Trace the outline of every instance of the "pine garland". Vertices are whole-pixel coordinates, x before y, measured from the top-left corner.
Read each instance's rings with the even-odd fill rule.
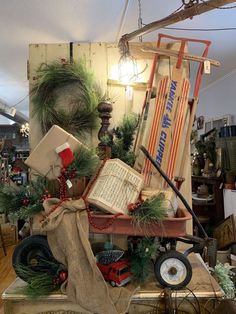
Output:
[[[142,203],[141,203],[131,211],[132,215],[132,219],[134,223],[135,224],[139,226],[142,225],[142,226],[160,222],[168,216],[167,211],[168,210],[165,204],[165,194],[163,193],[159,193],[150,198],[148,198]]]
[[[33,113],[40,120],[43,132],[45,133],[55,124],[59,125],[68,132],[80,136],[89,131],[97,126],[97,119],[98,115],[97,110],[97,105],[102,99],[100,88],[96,84],[92,72],[88,71],[83,61],[70,63],[56,61],[49,64],[42,63],[37,72],[37,80],[32,90],[32,98],[34,106]],[[63,88],[65,89],[69,87],[73,87],[77,90],[69,93],[70,97],[66,110],[57,107],[56,105],[58,97],[57,92]]]
[[[32,217],[35,214],[40,212],[44,209],[42,204],[45,197],[51,197],[52,192],[50,183],[45,177],[38,176],[35,181],[31,181],[27,184],[19,187],[14,185],[3,185],[0,189],[0,207],[4,210],[6,214],[11,215],[16,218],[25,219]]]
[[[13,216],[13,218],[27,219],[40,212],[44,210],[43,206],[43,202],[45,198],[49,198],[54,197],[60,198],[59,192],[55,187],[55,182],[49,181],[46,177],[38,176],[35,181],[31,181],[26,184],[21,186],[11,185],[2,185],[0,188],[0,207],[4,210],[6,214]],[[80,177],[91,177],[94,175],[99,164],[99,158],[92,150],[88,149],[81,145],[74,153],[74,160],[65,171],[65,176],[69,178]]]

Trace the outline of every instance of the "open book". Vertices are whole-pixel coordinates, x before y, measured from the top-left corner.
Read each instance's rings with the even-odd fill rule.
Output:
[[[123,162],[119,159],[111,159],[106,162],[94,184],[92,186],[88,194],[87,200],[90,204],[94,205],[103,210],[113,214],[120,213],[127,214],[128,212],[127,206],[131,203],[135,203],[139,196],[141,190],[143,186],[143,176],[135,170]]]

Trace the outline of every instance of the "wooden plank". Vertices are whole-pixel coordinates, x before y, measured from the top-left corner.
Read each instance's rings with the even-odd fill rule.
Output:
[[[145,50],[149,50],[156,49],[157,43],[155,42],[130,42],[129,45],[129,51],[132,56],[137,60],[140,60],[149,59],[153,60],[154,56],[152,52],[144,51]],[[164,49],[165,47],[166,49],[166,44],[165,42],[161,42],[160,47]]]
[[[198,102],[198,98],[193,99],[193,101],[191,105],[190,103],[191,108],[189,108],[189,119],[186,119],[186,121],[185,126],[187,127],[186,132],[185,138],[182,142],[183,146],[182,157],[179,166],[179,170],[177,175],[177,173],[175,174],[181,178],[185,177],[184,176],[184,169],[186,166],[186,158],[187,154],[190,144],[190,140],[192,129],[193,124],[195,117]]]
[[[133,87],[134,90],[146,90],[147,86],[147,83],[145,82],[130,82],[132,83],[128,85],[132,87]],[[118,80],[116,80],[108,79],[107,81],[107,85],[110,86],[112,86],[125,87],[126,85]]]
[[[157,48],[151,49],[147,48],[143,48],[140,50],[146,53],[149,53],[148,55],[150,56],[150,52],[151,53],[153,53],[153,58],[155,54],[157,54],[169,56],[173,56],[178,57],[179,53],[178,51],[174,50],[167,49],[161,48]],[[210,62],[211,65],[218,67],[221,65],[219,61],[208,58],[203,57],[186,53],[185,52],[182,56],[183,59],[186,60],[190,61],[203,62],[207,61]]]
[[[112,126],[116,126],[119,124],[123,117],[124,113],[128,113],[127,105],[131,106],[133,104],[127,104],[126,99],[126,86],[114,86],[108,85],[107,88],[108,97],[110,98],[113,103],[113,107],[111,123]],[[118,80],[118,65],[120,57],[119,49],[118,48],[116,44],[108,44],[107,49],[107,74],[108,72],[107,78],[110,79]]]
[[[7,287],[11,284],[14,279],[15,281],[16,276],[14,271],[12,267],[12,256],[15,245],[13,246],[7,247],[7,254],[8,255],[4,256],[2,250],[0,250],[0,295],[2,295],[2,294]],[[3,301],[1,297],[0,299],[0,314],[4,314],[3,307]]]
[[[105,95],[105,93],[107,89],[107,85],[108,71],[107,66],[106,66],[108,61],[107,58],[107,44],[103,43],[93,43],[91,46],[91,70],[92,68],[96,79],[96,81],[103,92]]]
[[[59,62],[63,59],[64,59],[69,62],[70,58],[69,44],[65,43],[60,43],[62,44],[52,44],[46,45],[46,52],[45,50],[46,56],[46,62],[49,63],[50,63],[54,61],[59,61]]]
[[[178,102],[178,106],[177,104],[178,109],[176,115],[176,121],[173,133],[170,151],[170,155],[169,162],[168,164],[166,173],[168,177],[172,180],[175,172],[176,163],[179,152],[180,143],[181,143],[184,137],[183,133],[184,129],[184,123],[186,118],[188,106],[188,100],[189,96],[190,84],[189,80],[185,78],[182,83],[181,89],[181,93]]]
[[[53,293],[49,296],[40,298],[36,300],[29,299],[25,295],[21,293],[21,288],[27,284],[18,278],[3,292],[3,301],[5,305],[5,309],[10,311],[7,313],[15,314],[20,312],[30,314],[34,314],[40,312],[51,313],[62,311],[71,311],[89,313],[85,310],[81,309],[79,305],[69,302],[67,296],[59,291]],[[191,309],[191,303],[196,296],[198,302],[202,302],[208,310],[208,305],[210,304],[209,299],[213,299],[217,300],[223,297],[223,293],[218,284],[206,268],[199,254],[190,254],[188,258],[192,267],[193,274],[192,279],[186,289],[174,291],[172,300],[174,304],[185,303],[190,305],[188,313],[195,313],[194,309]],[[133,314],[141,313],[145,310],[147,310],[147,305],[164,303],[164,288],[159,285],[156,280],[153,272],[151,270],[148,282],[141,285],[137,292],[133,295],[128,313]],[[132,289],[136,286],[134,283],[131,283],[126,287]],[[143,302],[146,304],[146,308],[138,305]]]
[[[83,60],[85,63],[87,67],[91,69],[91,43],[74,43],[73,46],[73,57],[76,62],[80,61],[78,60]]]
[[[150,120],[146,122],[148,124],[146,129],[150,131],[147,136],[148,145],[148,149],[151,155],[155,155],[156,143],[157,138],[160,137],[162,121],[163,116],[165,108],[166,98],[168,93],[170,81],[168,76],[165,76],[159,81],[158,86],[158,91],[156,97],[156,101],[154,111],[151,111],[152,108],[150,108]],[[145,178],[145,182],[148,186],[149,185],[151,180],[151,164],[149,160],[145,158],[144,166],[143,170]]]

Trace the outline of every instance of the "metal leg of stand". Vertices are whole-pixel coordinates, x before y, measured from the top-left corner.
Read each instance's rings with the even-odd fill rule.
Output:
[[[3,237],[1,225],[0,223],[0,238],[2,245],[2,246],[4,253],[5,257],[7,254],[6,249]]]

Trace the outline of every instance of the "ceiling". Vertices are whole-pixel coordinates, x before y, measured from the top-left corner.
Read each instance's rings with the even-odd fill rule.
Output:
[[[139,15],[138,0],[20,0],[0,0],[0,41],[1,45],[0,54],[0,99],[10,106],[16,105],[16,109],[28,116],[28,91],[27,70],[28,46],[32,43],[56,43],[79,42],[116,42],[123,34],[132,32],[138,28],[138,19]],[[212,40],[212,45],[209,52],[209,57],[221,61],[221,67],[212,69],[211,75],[205,77],[201,87],[206,88],[215,81],[227,75],[236,69],[236,42],[235,38],[236,30],[226,31],[185,31],[161,29],[143,36],[143,41],[155,41],[158,32],[169,34],[176,36]],[[170,26],[181,28],[199,28],[203,29],[216,28],[229,28],[236,27],[236,9],[224,10],[215,9],[211,11]],[[163,18],[170,14],[182,5],[182,0],[141,0],[141,15],[143,23],[146,24]],[[193,47],[192,53],[198,54],[197,47]],[[9,123],[7,119],[1,118],[1,123]],[[236,1],[232,5],[236,5]]]

